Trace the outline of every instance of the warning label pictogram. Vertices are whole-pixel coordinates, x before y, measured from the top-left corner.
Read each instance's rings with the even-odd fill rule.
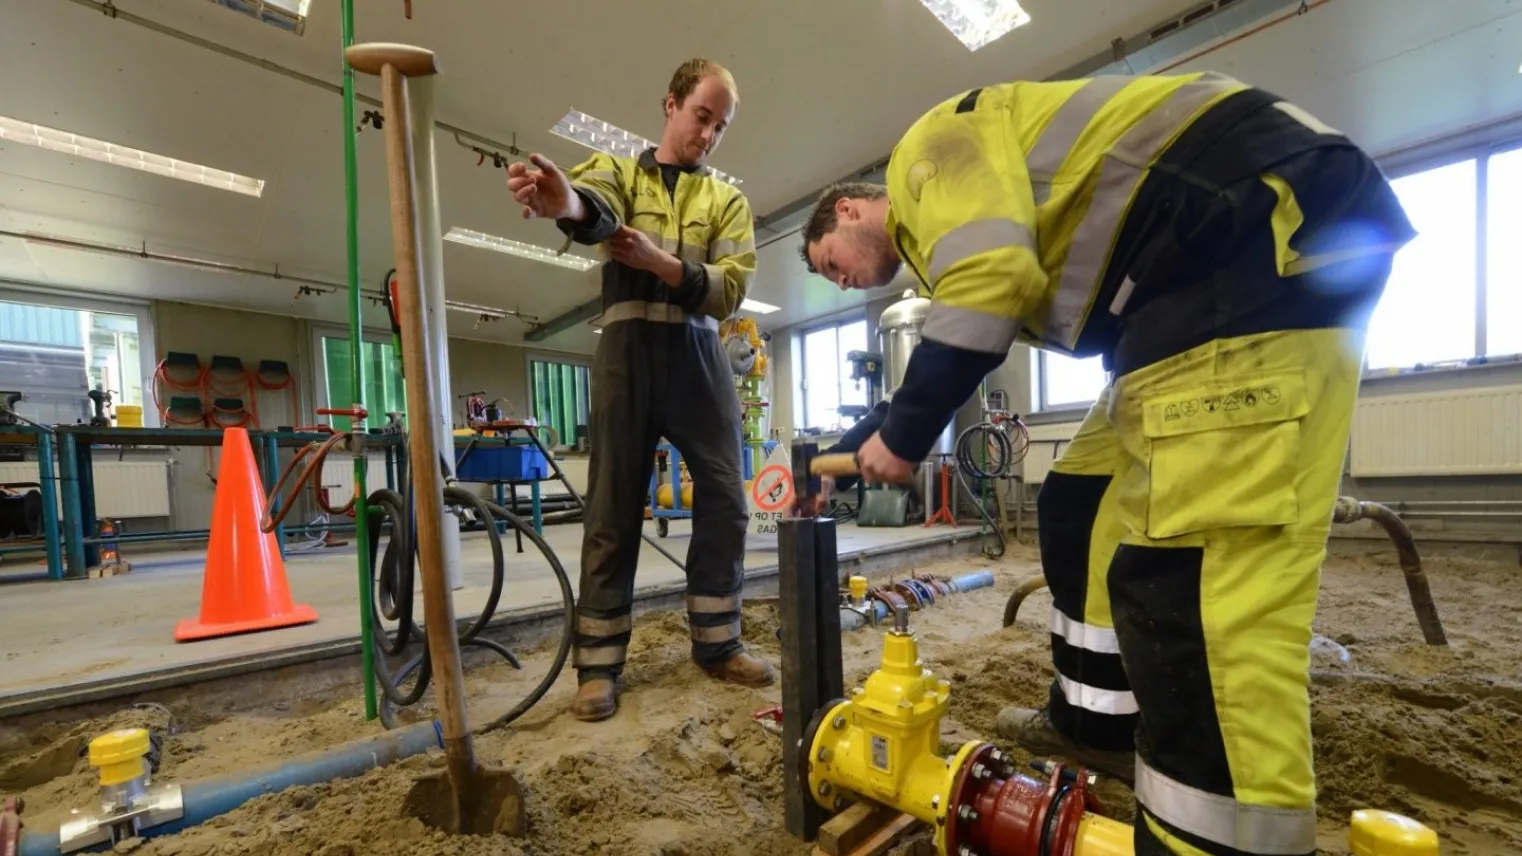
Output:
[[[791,472],[789,468],[779,465],[771,465],[764,468],[752,482],[752,496],[760,510],[771,512],[782,511],[792,503],[794,495]]]

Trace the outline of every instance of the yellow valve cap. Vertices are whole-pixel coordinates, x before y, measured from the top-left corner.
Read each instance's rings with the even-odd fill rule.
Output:
[[[1388,811],[1366,809],[1353,812],[1348,840],[1355,856],[1438,856],[1440,849],[1439,839],[1435,831],[1412,819]]]
[[[90,741],[88,752],[91,765],[99,769],[101,785],[116,785],[140,777],[144,771],[142,759],[150,750],[150,739],[148,729],[132,728],[110,732]]]
[[[866,598],[868,587],[868,582],[866,578],[862,576],[852,575],[848,581],[850,595],[853,601],[860,601]]]

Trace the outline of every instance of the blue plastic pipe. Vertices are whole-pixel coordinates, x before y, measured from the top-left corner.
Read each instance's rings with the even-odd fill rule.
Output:
[[[298,786],[312,785],[360,775],[370,770],[442,746],[442,731],[439,722],[434,720],[387,732],[371,739],[348,743],[330,750],[299,757],[277,767],[251,773],[234,773],[182,785],[184,815],[180,819],[142,830],[143,838],[174,834],[229,812],[256,797]],[[48,833],[24,833],[21,839],[18,856],[58,856],[60,844],[58,831]],[[106,844],[94,850],[110,849]]]
[[[994,583],[993,572],[984,571],[962,575],[951,580],[949,584],[953,592],[962,593],[982,588],[991,587]],[[859,629],[867,623],[865,616],[859,612],[843,607],[840,612],[841,629],[844,633]],[[886,621],[889,617],[886,605],[877,601],[873,601],[877,624]]]

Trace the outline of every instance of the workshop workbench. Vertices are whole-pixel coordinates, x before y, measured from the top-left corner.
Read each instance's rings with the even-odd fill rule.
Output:
[[[43,543],[41,547],[46,557],[47,577],[52,580],[62,580],[64,575],[60,533],[61,527],[54,462],[54,435],[48,429],[26,424],[0,426],[0,444],[14,446],[33,446],[37,451],[38,484],[43,506]],[[0,544],[0,554],[33,552],[39,547],[35,543],[23,542],[16,544]]]

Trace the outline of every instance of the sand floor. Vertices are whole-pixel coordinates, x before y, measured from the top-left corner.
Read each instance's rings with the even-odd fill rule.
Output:
[[[747,690],[709,681],[687,659],[685,618],[677,612],[647,614],[637,623],[620,714],[605,724],[582,724],[562,715],[575,686],[569,669],[542,703],[515,724],[476,741],[482,761],[517,770],[528,792],[531,835],[526,839],[446,837],[400,815],[401,800],[416,773],[440,765],[432,754],[351,780],[268,795],[182,835],[120,845],[144,856],[431,854],[615,854],[676,856],[802,854],[809,851],[782,829],[781,741],[753,724],[751,714],[780,700],[777,690]],[[1392,552],[1335,557],[1327,566],[1316,630],[1346,646],[1351,661],[1318,654],[1313,701],[1324,853],[1345,854],[1347,814],[1360,807],[1388,808],[1414,816],[1440,830],[1446,855],[1522,852],[1522,578],[1515,567],[1464,558],[1428,558],[1428,572],[1452,645],[1446,650],[1423,646]],[[0,722],[0,794],[22,793],[34,828],[53,828],[71,807],[91,805],[95,779],[79,753],[88,738],[127,723],[169,729],[160,776],[182,781],[263,764],[380,731],[363,720],[357,685],[326,680],[306,685],[254,676],[235,684],[161,692],[129,703]],[[1014,628],[1000,628],[1003,603],[1014,586],[1040,571],[1033,549],[1017,548],[998,565],[976,559],[919,568],[952,575],[987,566],[996,571],[996,587],[948,599],[913,616],[926,664],[953,681],[952,711],[943,728],[945,743],[992,737],[995,714],[1004,704],[1042,704],[1050,676],[1045,623],[1050,600],[1044,591],[1031,595]],[[499,662],[476,666],[468,674],[474,722],[509,707],[545,673],[551,654],[544,646],[524,655],[522,672]],[[746,606],[746,642],[776,661],[776,606],[762,602]],[[848,684],[862,680],[877,662],[879,635],[870,631],[847,634],[844,647]],[[1122,784],[1101,782],[1106,813],[1130,820],[1131,794]]]

